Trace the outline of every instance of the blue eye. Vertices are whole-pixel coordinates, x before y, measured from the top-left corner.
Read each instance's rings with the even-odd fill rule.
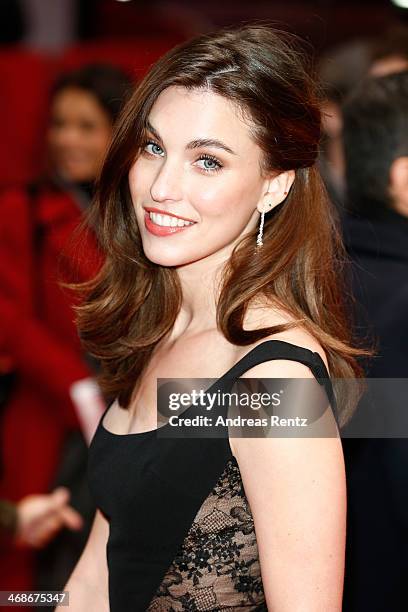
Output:
[[[148,141],[145,143],[144,150],[147,152],[153,155],[162,155],[162,153],[164,153],[163,149],[155,142],[153,141]]]
[[[206,172],[215,172],[219,171],[222,167],[222,164],[215,157],[205,154],[200,157],[198,161],[204,162],[202,163],[204,164],[200,167]]]

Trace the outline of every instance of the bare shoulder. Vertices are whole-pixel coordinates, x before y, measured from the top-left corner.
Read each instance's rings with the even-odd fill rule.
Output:
[[[307,349],[320,355],[328,370],[329,368],[327,356],[319,340],[312,334],[302,324],[298,324],[293,327],[283,332],[264,337],[253,345],[254,347],[268,340],[281,340]],[[249,309],[244,324],[245,329],[255,329],[272,326],[285,323],[293,323],[294,319],[291,315],[281,310],[268,305],[257,304]],[[273,363],[259,364],[257,372],[260,376],[265,369],[272,370],[280,369],[284,365],[286,369],[293,370],[295,374],[302,370],[306,370],[307,367],[297,362],[290,362],[286,361],[285,365],[279,361]],[[255,375],[253,368],[250,375]]]
[[[253,463],[254,457],[258,457],[262,454],[261,448],[268,451],[274,459],[271,463],[278,464],[276,455],[277,449],[285,448],[287,444],[295,448],[303,449],[308,443],[303,440],[292,439],[286,442],[276,439],[262,440],[243,437],[237,438],[230,436],[230,444],[232,452],[237,459],[240,469],[243,462],[254,467]],[[315,378],[312,370],[306,365],[298,361],[287,359],[274,359],[255,365],[242,374],[241,378],[255,378],[264,379],[279,378],[286,379]],[[326,354],[320,342],[304,326],[297,324],[288,330],[264,337],[253,345],[254,347],[269,340],[280,340],[309,350],[319,355],[330,373]],[[258,310],[253,310],[244,325],[244,329],[255,329],[263,327],[269,327],[284,323],[293,323],[294,319],[282,311],[264,307]],[[327,427],[327,431],[335,431],[335,422],[331,411],[326,411],[322,423]],[[338,442],[334,452],[338,453]],[[313,392],[314,387],[306,388]]]

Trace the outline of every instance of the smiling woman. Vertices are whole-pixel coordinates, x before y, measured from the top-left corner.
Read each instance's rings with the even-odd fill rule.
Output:
[[[157,62],[135,91],[120,118],[100,178],[99,189],[90,216],[107,259],[98,276],[79,287],[86,300],[77,310],[82,343],[102,362],[100,384],[115,400],[101,420],[90,449],[89,481],[100,512],[85,551],[67,586],[74,611],[87,610],[97,596],[100,610],[269,610],[324,612],[341,610],[344,551],[345,501],[344,465],[332,409],[321,418],[333,434],[323,438],[233,438],[225,424],[222,436],[189,437],[188,427],[172,439],[170,422],[158,428],[156,386],[158,378],[214,377],[216,387],[229,389],[238,377],[318,378],[341,424],[349,418],[355,397],[332,389],[329,377],[360,376],[342,305],[341,265],[344,251],[316,165],[321,117],[316,88],[293,36],[267,26],[247,26],[198,37],[173,49]],[[195,417],[194,406],[190,406],[188,417]],[[294,394],[295,402],[307,400]]]
[[[93,94],[71,86],[63,90],[56,95],[52,105],[50,123],[48,131],[48,140],[50,159],[60,175],[67,180],[78,181],[89,181],[94,179],[98,172],[111,135],[112,126],[110,118],[101,107]]]
[[[148,139],[142,151],[129,172],[130,193],[143,243],[143,250],[149,260],[164,266],[180,265],[206,257],[206,266],[210,264],[209,256],[222,251],[228,252],[240,236],[256,227],[259,215],[256,204],[267,191],[270,202],[279,203],[279,190],[288,189],[294,178],[294,170],[265,180],[260,171],[260,149],[251,137],[248,127],[235,106],[222,96],[204,89],[188,89],[174,86],[162,91],[151,111],[148,132],[155,135],[156,141]],[[151,236],[164,236],[176,232],[184,233],[179,240],[157,241]],[[219,136],[191,140],[191,134]],[[182,227],[173,225],[172,219],[179,220]]]

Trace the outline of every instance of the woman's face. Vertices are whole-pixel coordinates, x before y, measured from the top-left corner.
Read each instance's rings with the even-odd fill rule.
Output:
[[[65,179],[71,182],[78,182],[93,181],[97,176],[111,136],[112,125],[109,117],[92,94],[80,89],[68,88],[59,92],[54,98],[52,103],[50,123],[48,131],[48,145],[52,163],[56,172]]]
[[[161,92],[149,116],[149,129],[144,149],[131,168],[129,175],[130,191],[146,256],[153,262],[166,266],[178,266],[202,259],[221,251],[228,255],[238,238],[258,225],[259,217],[257,205],[268,189],[268,181],[262,177],[260,168],[261,150],[251,137],[249,130],[232,103],[215,93],[205,90],[189,90],[173,86]],[[179,227],[180,219],[189,220],[190,224]]]

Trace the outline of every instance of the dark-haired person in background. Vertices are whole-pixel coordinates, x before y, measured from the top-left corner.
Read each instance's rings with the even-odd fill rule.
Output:
[[[369,71],[370,75],[378,77],[397,72],[408,70],[408,28],[404,26],[398,26],[387,31],[384,37],[380,38],[374,46],[371,64]]]
[[[3,410],[1,431],[2,465],[0,496],[16,502],[30,494],[46,493],[56,486],[65,485],[70,490],[72,505],[81,512],[86,526],[81,533],[72,534],[65,530],[43,551],[36,564],[30,551],[3,548],[1,554],[2,567],[0,589],[60,588],[83,546],[94,511],[84,479],[87,446],[105,402],[94,379],[95,364],[82,353],[74,322],[74,296],[59,285],[59,280],[69,282],[90,279],[95,273],[103,260],[92,227],[73,237],[91,201],[95,180],[110,141],[113,125],[132,83],[125,73],[111,65],[89,65],[61,76],[52,90],[47,138],[47,168],[42,178],[26,188],[17,187],[0,193],[0,352],[15,371],[15,382]],[[33,577],[34,564],[38,571],[37,583]]]
[[[321,57],[319,67],[319,75],[323,86],[324,98],[322,105],[322,139],[319,160],[319,168],[330,198],[341,214],[344,209],[346,192],[344,155],[342,137],[342,114],[341,107],[344,100],[347,96],[366,74],[371,60],[371,40],[357,39],[330,49]]]
[[[344,127],[343,133],[345,150],[349,213],[344,220],[344,233],[347,247],[354,263],[353,270],[354,294],[357,300],[357,336],[372,337],[377,344],[378,353],[366,367],[367,376],[375,378],[408,378],[408,71],[395,74],[367,80],[354,92],[343,107]],[[348,479],[348,541],[344,604],[345,612],[405,612],[408,608],[408,439],[365,438],[344,440]],[[372,427],[374,419],[380,423],[394,410],[400,410],[397,392],[383,395],[381,403],[376,395],[370,407],[364,401],[354,418],[361,418],[362,427]]]

